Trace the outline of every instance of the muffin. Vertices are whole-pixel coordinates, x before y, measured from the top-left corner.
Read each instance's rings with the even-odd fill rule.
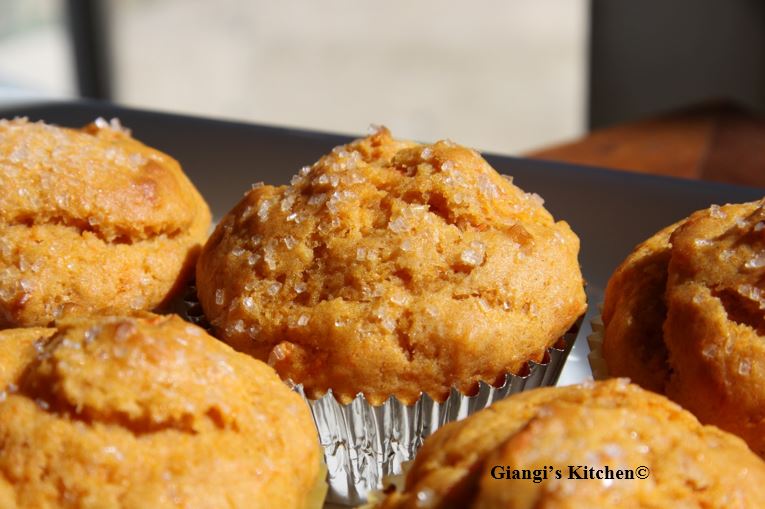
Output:
[[[422,437],[446,421],[467,415],[498,397],[491,385],[511,391],[508,374],[527,375],[530,362],[548,362],[548,351],[569,330],[586,307],[578,256],[579,240],[566,223],[554,220],[537,195],[525,193],[489,166],[478,153],[445,140],[428,146],[394,139],[384,127],[368,137],[334,149],[312,166],[303,168],[288,186],[255,185],[220,223],[200,254],[196,274],[199,302],[216,335],[236,349],[271,363],[283,379],[293,381],[310,401],[327,452],[330,475],[337,471],[339,489],[363,492],[379,485],[381,474],[395,471],[414,453]],[[544,378],[541,369],[528,384],[555,382],[562,356],[555,354],[556,367]],[[481,395],[471,402],[460,398],[477,393]],[[345,503],[354,502],[355,495],[341,496]],[[522,378],[512,390],[520,389],[528,380]]]
[[[692,415],[664,397],[627,383],[626,378],[558,388],[541,388],[510,397],[462,421],[445,426],[427,440],[407,475],[403,489],[395,491],[372,506],[379,509],[479,507],[483,509],[687,507],[703,507],[709,509],[752,508],[765,506],[765,465],[739,438],[711,426],[703,426]]]
[[[0,121],[0,246],[0,328],[49,325],[57,319],[105,314],[124,314],[161,307],[185,284],[208,232],[211,218],[209,208],[174,159],[135,140],[115,121],[108,123],[101,119],[79,130],[70,129],[16,119]]]
[[[495,382],[507,372],[521,373],[529,360],[538,360],[572,325],[586,308],[582,278],[577,259],[579,240],[564,221],[555,222],[537,195],[526,194],[494,171],[476,152],[446,141],[427,146],[394,140],[386,129],[335,150],[294,177],[290,186],[256,186],[224,217],[202,251],[196,273],[200,304],[218,336],[239,350],[270,362],[282,377],[302,384],[313,398],[330,390],[344,403],[361,393],[377,405],[392,395],[411,404],[424,392],[436,399],[444,399],[452,386],[469,393],[480,381]]]
[[[53,328],[0,331],[0,507],[83,508],[87,507],[290,508],[321,508],[319,465],[320,452],[310,414],[298,395],[288,389],[267,365],[238,353],[177,316],[146,315],[139,318],[109,318],[65,320]]]
[[[645,387],[665,394],[695,414],[702,422],[716,425],[745,439],[755,452],[765,456],[765,299],[761,294],[765,288],[765,211],[761,202],[715,206],[695,213],[685,220],[662,231],[637,248],[617,270],[608,285],[603,312],[604,331],[602,352],[611,376],[629,376]]]
[[[601,317],[606,329],[609,340],[603,343],[603,357],[607,359],[609,372],[625,377],[647,389],[662,393],[670,372],[667,362],[668,353],[663,340],[662,326],[667,312],[664,297],[667,279],[667,269],[670,257],[670,236],[680,223],[676,223],[665,228],[638,246],[616,270],[609,280]]]

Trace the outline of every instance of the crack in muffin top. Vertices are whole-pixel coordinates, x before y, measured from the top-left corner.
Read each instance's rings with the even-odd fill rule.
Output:
[[[628,376],[645,388],[666,394],[692,412],[703,422],[716,425],[745,439],[755,452],[765,456],[765,411],[765,375],[762,368],[765,356],[765,204],[760,201],[739,204],[714,205],[662,230],[636,248],[609,279],[602,316],[605,325],[603,352],[611,376]]]
[[[65,320],[50,328],[0,330],[0,507],[84,508],[98,506],[130,508],[152,507],[157,508],[181,507],[302,508],[320,475],[320,451],[310,413],[298,395],[288,389],[268,365],[236,352],[178,316],[143,314],[139,317],[103,317],[92,320]]]
[[[585,307],[581,275],[577,262],[578,240],[565,222],[555,222],[538,195],[524,192],[496,172],[478,153],[447,140],[427,145],[393,139],[383,127],[370,136],[336,148],[312,166],[301,169],[288,186],[255,185],[221,222],[205,247],[196,270],[200,300],[207,316],[222,338],[239,349],[271,362],[283,377],[304,383],[311,392],[332,389],[343,397],[362,392],[373,399],[395,394],[408,400],[423,391],[440,398],[452,384],[467,390],[479,380],[493,381],[508,371],[520,371],[529,359],[541,360],[544,350],[569,328]],[[505,350],[489,362],[490,349]]]
[[[209,230],[211,218],[207,204],[174,159],[137,141],[115,119],[110,122],[100,119],[81,129],[71,129],[19,118],[0,121],[0,237],[0,327],[46,326],[61,318],[106,315],[120,315],[143,310],[152,310],[167,304],[186,282]]]

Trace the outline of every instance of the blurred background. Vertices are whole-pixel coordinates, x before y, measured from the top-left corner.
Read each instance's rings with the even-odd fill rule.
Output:
[[[398,136],[427,141],[447,137],[483,150],[516,155],[579,137],[594,129],[703,101],[726,99],[759,111],[765,104],[765,3],[758,0],[642,0],[485,0],[479,3],[438,0],[369,2],[354,0],[217,0],[0,0],[0,99],[97,97],[136,107],[354,134],[364,132],[369,123],[387,124]]]
[[[588,3],[584,0],[483,1],[479,10],[470,2],[416,1],[360,2],[356,0],[295,0],[280,2],[261,0],[121,0],[86,2],[55,0],[0,0],[0,84],[8,94],[74,98],[80,93],[69,9],[80,9],[77,29],[83,29],[88,11],[98,16],[91,54],[81,57],[102,66],[86,95],[104,96],[130,106],[348,133],[364,133],[370,123],[386,124],[399,136],[425,140],[448,137],[476,147],[501,152],[512,152],[577,135],[586,127],[584,118]]]

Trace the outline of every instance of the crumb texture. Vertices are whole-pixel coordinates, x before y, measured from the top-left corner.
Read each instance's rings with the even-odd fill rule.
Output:
[[[108,123],[100,119],[78,131],[16,118],[0,121],[0,241],[0,327],[45,326],[60,318],[112,313],[119,314],[155,308],[166,301],[187,276],[210,226],[209,208],[174,159],[135,140],[116,121]]]
[[[302,508],[319,471],[319,449],[312,420],[302,400],[287,388],[267,365],[236,352],[178,317],[147,315],[140,318],[102,318],[97,321],[69,320],[52,329],[11,329],[0,332],[0,479],[0,506],[6,508],[144,508]]]
[[[537,389],[512,396],[462,421],[449,424],[427,439],[407,476],[405,488],[388,496],[376,505],[376,509],[452,508],[509,509],[642,508],[677,507],[701,509],[756,508],[765,505],[765,464],[738,438],[714,427],[701,425],[695,417],[664,397],[642,389],[623,378],[577,386]],[[648,479],[569,479],[567,465],[585,465],[592,468],[633,469],[643,465],[651,471]],[[537,469],[551,465],[564,471],[561,480],[551,476],[539,484],[527,479],[494,479],[490,471],[497,465],[518,469]]]
[[[664,230],[638,247],[617,270],[607,289],[603,317],[606,328],[603,350],[611,375],[633,377],[635,381],[650,389],[663,392],[692,412],[703,422],[717,425],[744,438],[755,452],[765,456],[765,292],[765,212],[762,201],[713,207],[695,213],[685,220]]]
[[[424,391],[440,399],[452,385],[467,390],[481,380],[494,382],[502,373],[520,371],[528,360],[536,359],[570,327],[586,306],[577,258],[580,241],[565,222],[555,222],[537,195],[525,193],[499,174],[474,151],[445,140],[428,146],[393,139],[384,127],[368,137],[337,148],[310,167],[303,168],[288,187],[255,186],[221,222],[201,254],[196,272],[200,301],[218,336],[240,350],[269,361],[283,377],[299,382],[316,395],[331,388],[344,400],[362,392],[375,402],[392,395],[411,401]]]

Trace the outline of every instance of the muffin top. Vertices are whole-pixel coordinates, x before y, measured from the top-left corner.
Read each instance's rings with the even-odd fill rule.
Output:
[[[665,393],[696,415],[702,422],[715,424],[744,438],[757,453],[765,454],[765,352],[765,299],[760,295],[765,289],[765,213],[762,201],[713,207],[694,213],[688,218],[663,230],[636,249],[619,268],[609,282],[603,313],[605,328],[603,353],[611,375],[628,376],[647,388]]]
[[[331,389],[342,402],[361,392],[374,403],[393,395],[410,402],[425,392],[438,399],[445,397],[451,385],[467,392],[481,380],[494,382],[507,372],[520,372],[530,359],[540,360],[548,347],[566,332],[586,307],[578,261],[579,240],[564,221],[555,222],[537,195],[527,194],[499,175],[476,152],[445,140],[428,146],[393,139],[384,127],[368,137],[339,147],[294,177],[290,186],[254,186],[218,226],[202,252],[196,271],[200,301],[218,336],[240,350],[269,361],[283,378],[304,384],[310,396]]]
[[[198,328],[174,316],[147,315],[141,318],[102,318],[95,321],[67,321],[54,328],[0,331],[0,507],[97,507],[278,507],[302,509],[319,470],[319,450],[313,423],[305,404],[281,382],[271,368],[222,344]]]
[[[0,327],[47,325],[60,318],[153,309],[166,301],[187,276],[210,226],[210,212],[204,201],[174,159],[137,141],[115,121],[110,124],[101,119],[79,130],[63,128],[23,119],[0,120],[0,233]]]
[[[742,436],[756,452],[765,457],[765,212],[762,202],[713,208],[693,214],[671,237],[672,249],[666,294],[668,313],[664,326],[664,337],[674,370],[666,391],[671,397],[696,414],[702,421],[712,423]]]
[[[191,228],[204,216],[204,201],[174,159],[135,140],[115,120],[110,124],[101,119],[79,130],[20,119],[0,120],[0,185],[4,191],[0,196],[0,224],[55,224],[72,226],[91,232],[104,240],[131,243],[164,234],[170,236]]]
[[[375,506],[379,509],[480,507],[484,509],[514,509],[686,507],[716,509],[761,507],[765,502],[765,464],[739,439],[712,426],[703,426],[689,413],[662,396],[644,390],[624,379],[568,387],[536,389],[512,396],[462,421],[448,424],[426,440],[407,476],[405,488],[390,495]],[[604,472],[607,465],[611,470],[633,470],[633,478],[614,479],[574,478],[590,468]],[[547,480],[513,479],[512,470],[546,470]],[[576,467],[577,474],[570,474],[569,465]]]

